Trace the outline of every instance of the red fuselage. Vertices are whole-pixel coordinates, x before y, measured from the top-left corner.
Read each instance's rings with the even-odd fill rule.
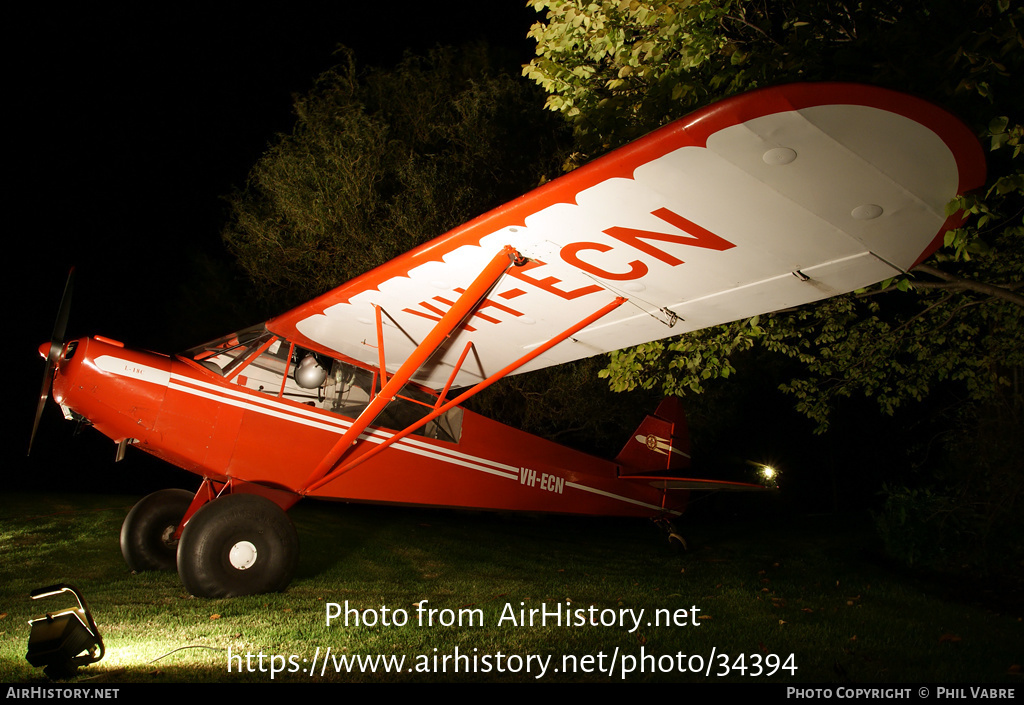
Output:
[[[348,501],[618,516],[654,516],[666,512],[677,515],[685,506],[688,492],[659,489],[651,481],[621,479],[630,469],[564,447],[461,409],[458,441],[411,435],[317,488],[308,491],[310,474],[352,423],[352,417],[323,408],[323,400],[299,401],[286,393],[285,382],[263,383],[245,370],[230,379],[187,358],[129,350],[118,343],[98,337],[80,339],[65,346],[54,377],[53,396],[66,411],[88,420],[96,429],[116,442],[124,441],[179,467],[216,482],[240,481],[311,497]],[[391,428],[369,426],[344,459],[351,462],[394,434]]]

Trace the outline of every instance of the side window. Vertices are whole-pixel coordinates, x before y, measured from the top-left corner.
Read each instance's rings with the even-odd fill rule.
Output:
[[[325,407],[334,412],[352,418],[358,416],[371,400],[377,376],[370,371],[335,360],[327,382],[328,398],[333,403]],[[400,430],[421,419],[430,412],[436,398],[432,395],[408,385],[375,419],[372,425]],[[456,407],[414,431],[416,435],[457,443],[461,436],[463,410]]]
[[[254,359],[249,358],[273,336],[260,325],[187,351],[191,358],[219,374],[229,377],[237,370],[232,382],[247,388],[325,410],[349,418],[356,418],[370,402],[379,385],[378,377],[373,371],[319,355],[314,356],[316,365],[321,369],[308,377],[298,372],[306,387],[296,381],[296,372],[311,353],[291,346],[287,341],[276,339]],[[408,384],[373,422],[373,426],[401,430],[428,415],[436,402],[436,396]],[[463,412],[461,408],[455,408],[417,428],[414,434],[458,444],[461,435]],[[306,367],[315,363],[311,360],[306,360]]]
[[[232,381],[238,385],[273,396],[278,396],[314,407],[331,410],[329,399],[331,379],[327,379],[323,385],[311,389],[299,385],[295,378],[296,366],[307,352],[292,348],[288,342],[279,339],[273,341],[262,353],[250,360],[249,355],[258,345],[251,344],[243,348],[233,349],[203,359],[202,364],[227,376],[237,367],[239,371]],[[269,337],[265,336],[255,342],[262,345]],[[293,359],[289,361],[290,350]]]
[[[334,413],[354,418],[368,405],[372,397],[375,375],[367,370],[335,360],[327,381],[331,403],[327,408]]]
[[[287,357],[290,346],[285,342],[277,340],[266,350],[241,370],[236,379],[236,383],[251,389],[275,396],[281,393],[285,370],[289,367]],[[284,386],[284,397],[298,401],[308,402],[312,399],[316,399],[315,389],[311,395],[309,390],[304,390],[298,387],[293,381],[289,380]]]

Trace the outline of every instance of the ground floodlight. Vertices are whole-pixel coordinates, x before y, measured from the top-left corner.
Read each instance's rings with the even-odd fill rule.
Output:
[[[56,595],[62,592],[70,592],[76,597],[79,606],[28,620],[31,628],[26,659],[35,667],[44,667],[46,674],[52,677],[72,676],[79,666],[91,664],[103,658],[105,648],[95,622],[80,591],[69,584],[59,584],[34,590],[29,594],[33,600]]]

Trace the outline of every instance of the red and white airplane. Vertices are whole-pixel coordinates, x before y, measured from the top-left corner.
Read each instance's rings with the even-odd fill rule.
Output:
[[[298,560],[297,537],[286,511],[303,497],[359,502],[645,517],[675,517],[684,510],[690,489],[736,486],[690,477],[686,425],[677,400],[666,400],[641,426],[615,460],[598,460],[461,409],[462,401],[500,378],[852,291],[907,271],[934,251],[959,217],[944,214],[950,199],[984,184],[983,150],[968,128],[940,108],[913,97],[859,84],[801,84],[771,88],[724,100],[650,134],[276,318],[174,356],[132,350],[101,336],[62,342],[67,307],[63,304],[53,341],[39,348],[48,361],[36,424],[50,390],[67,418],[86,421],[123,448],[131,445],[202,477],[197,493],[166,489],[142,499],[128,514],[121,531],[122,552],[131,569],[176,569],[191,594],[214,597],[282,590],[289,584]]]

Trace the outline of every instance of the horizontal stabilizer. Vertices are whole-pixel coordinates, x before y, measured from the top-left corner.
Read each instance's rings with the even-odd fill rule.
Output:
[[[703,490],[726,491],[767,491],[775,488],[759,484],[710,479],[636,475],[638,476],[623,476],[622,479],[633,481],[645,482],[656,488],[668,490]]]

